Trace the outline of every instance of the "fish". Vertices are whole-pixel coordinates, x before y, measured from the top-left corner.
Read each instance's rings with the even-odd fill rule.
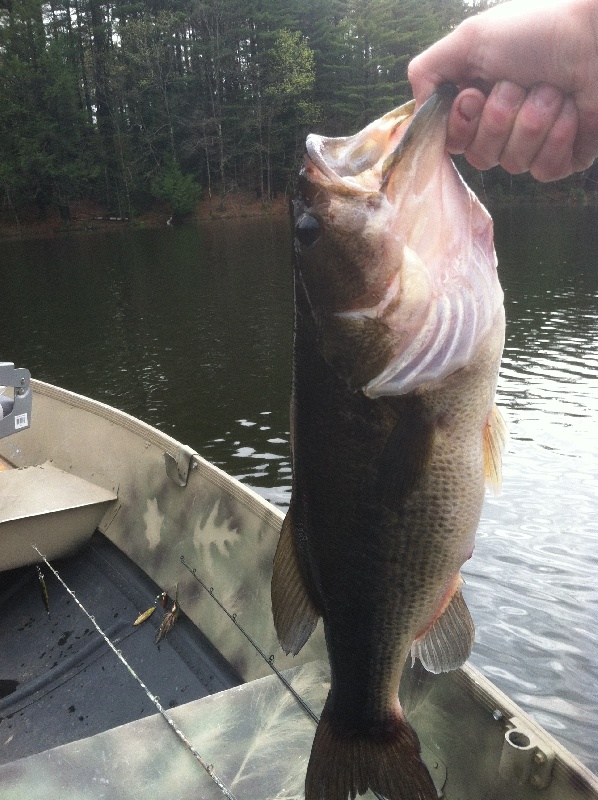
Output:
[[[505,331],[503,294],[498,278],[491,217],[461,177],[446,150],[447,119],[457,88],[443,84],[415,113],[413,100],[391,111],[352,136],[335,138],[309,134],[292,210],[295,307],[291,417],[292,493],[274,558],[271,594],[274,625],[281,647],[288,654],[297,654],[322,618],[331,674],[330,688],[315,733],[305,779],[305,800],[343,800],[372,790],[391,800],[431,800],[438,795],[422,759],[418,736],[405,717],[398,695],[402,671],[411,656],[434,674],[458,668],[470,656],[475,627],[462,594],[461,566],[472,554],[486,486],[499,491],[507,428],[494,402]]]

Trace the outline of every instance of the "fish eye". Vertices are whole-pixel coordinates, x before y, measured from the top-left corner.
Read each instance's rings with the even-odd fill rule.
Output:
[[[321,232],[321,227],[319,221],[308,213],[303,213],[296,224],[295,233],[297,239],[303,247],[310,248],[319,240]]]

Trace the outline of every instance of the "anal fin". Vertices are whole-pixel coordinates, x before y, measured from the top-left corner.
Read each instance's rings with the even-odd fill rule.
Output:
[[[317,624],[320,615],[309,595],[301,569],[293,534],[293,518],[292,507],[287,514],[282,526],[281,533],[274,560],[271,595],[274,624],[280,644],[285,653],[296,655],[307,641]]]
[[[506,424],[497,406],[494,405],[485,426],[483,439],[484,449],[484,468],[486,483],[495,495],[499,494],[502,482],[502,456],[508,440],[508,432]]]
[[[462,580],[459,576],[457,587],[445,609],[426,632],[413,643],[411,650],[412,658],[419,658],[426,670],[432,673],[436,674],[453,670],[463,665],[471,653],[475,634],[475,627],[469,610],[462,595],[461,588]]]

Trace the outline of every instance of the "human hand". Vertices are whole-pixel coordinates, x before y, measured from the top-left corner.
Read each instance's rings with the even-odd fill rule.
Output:
[[[454,81],[462,90],[454,102],[449,121],[447,145],[450,152],[463,153],[473,166],[483,170],[499,164],[512,174],[529,170],[539,181],[555,180],[589,167],[598,154],[598,0],[560,0],[556,2],[518,0],[500,5],[467,20],[451,33],[412,61],[409,67],[409,75],[418,104],[424,101],[441,82]]]

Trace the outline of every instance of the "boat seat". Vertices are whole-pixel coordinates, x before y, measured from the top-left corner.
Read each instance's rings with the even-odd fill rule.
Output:
[[[0,362],[0,439],[27,428],[31,425],[32,394],[30,386],[30,374],[28,370],[21,368],[15,368],[13,362]],[[4,392],[7,387],[12,387],[12,397]]]
[[[17,469],[0,469],[0,571],[11,569],[40,561],[38,553],[32,548],[34,544],[47,559],[63,557],[75,551],[90,538],[110,505],[116,501],[117,495],[113,492],[55,467],[51,462]]]

